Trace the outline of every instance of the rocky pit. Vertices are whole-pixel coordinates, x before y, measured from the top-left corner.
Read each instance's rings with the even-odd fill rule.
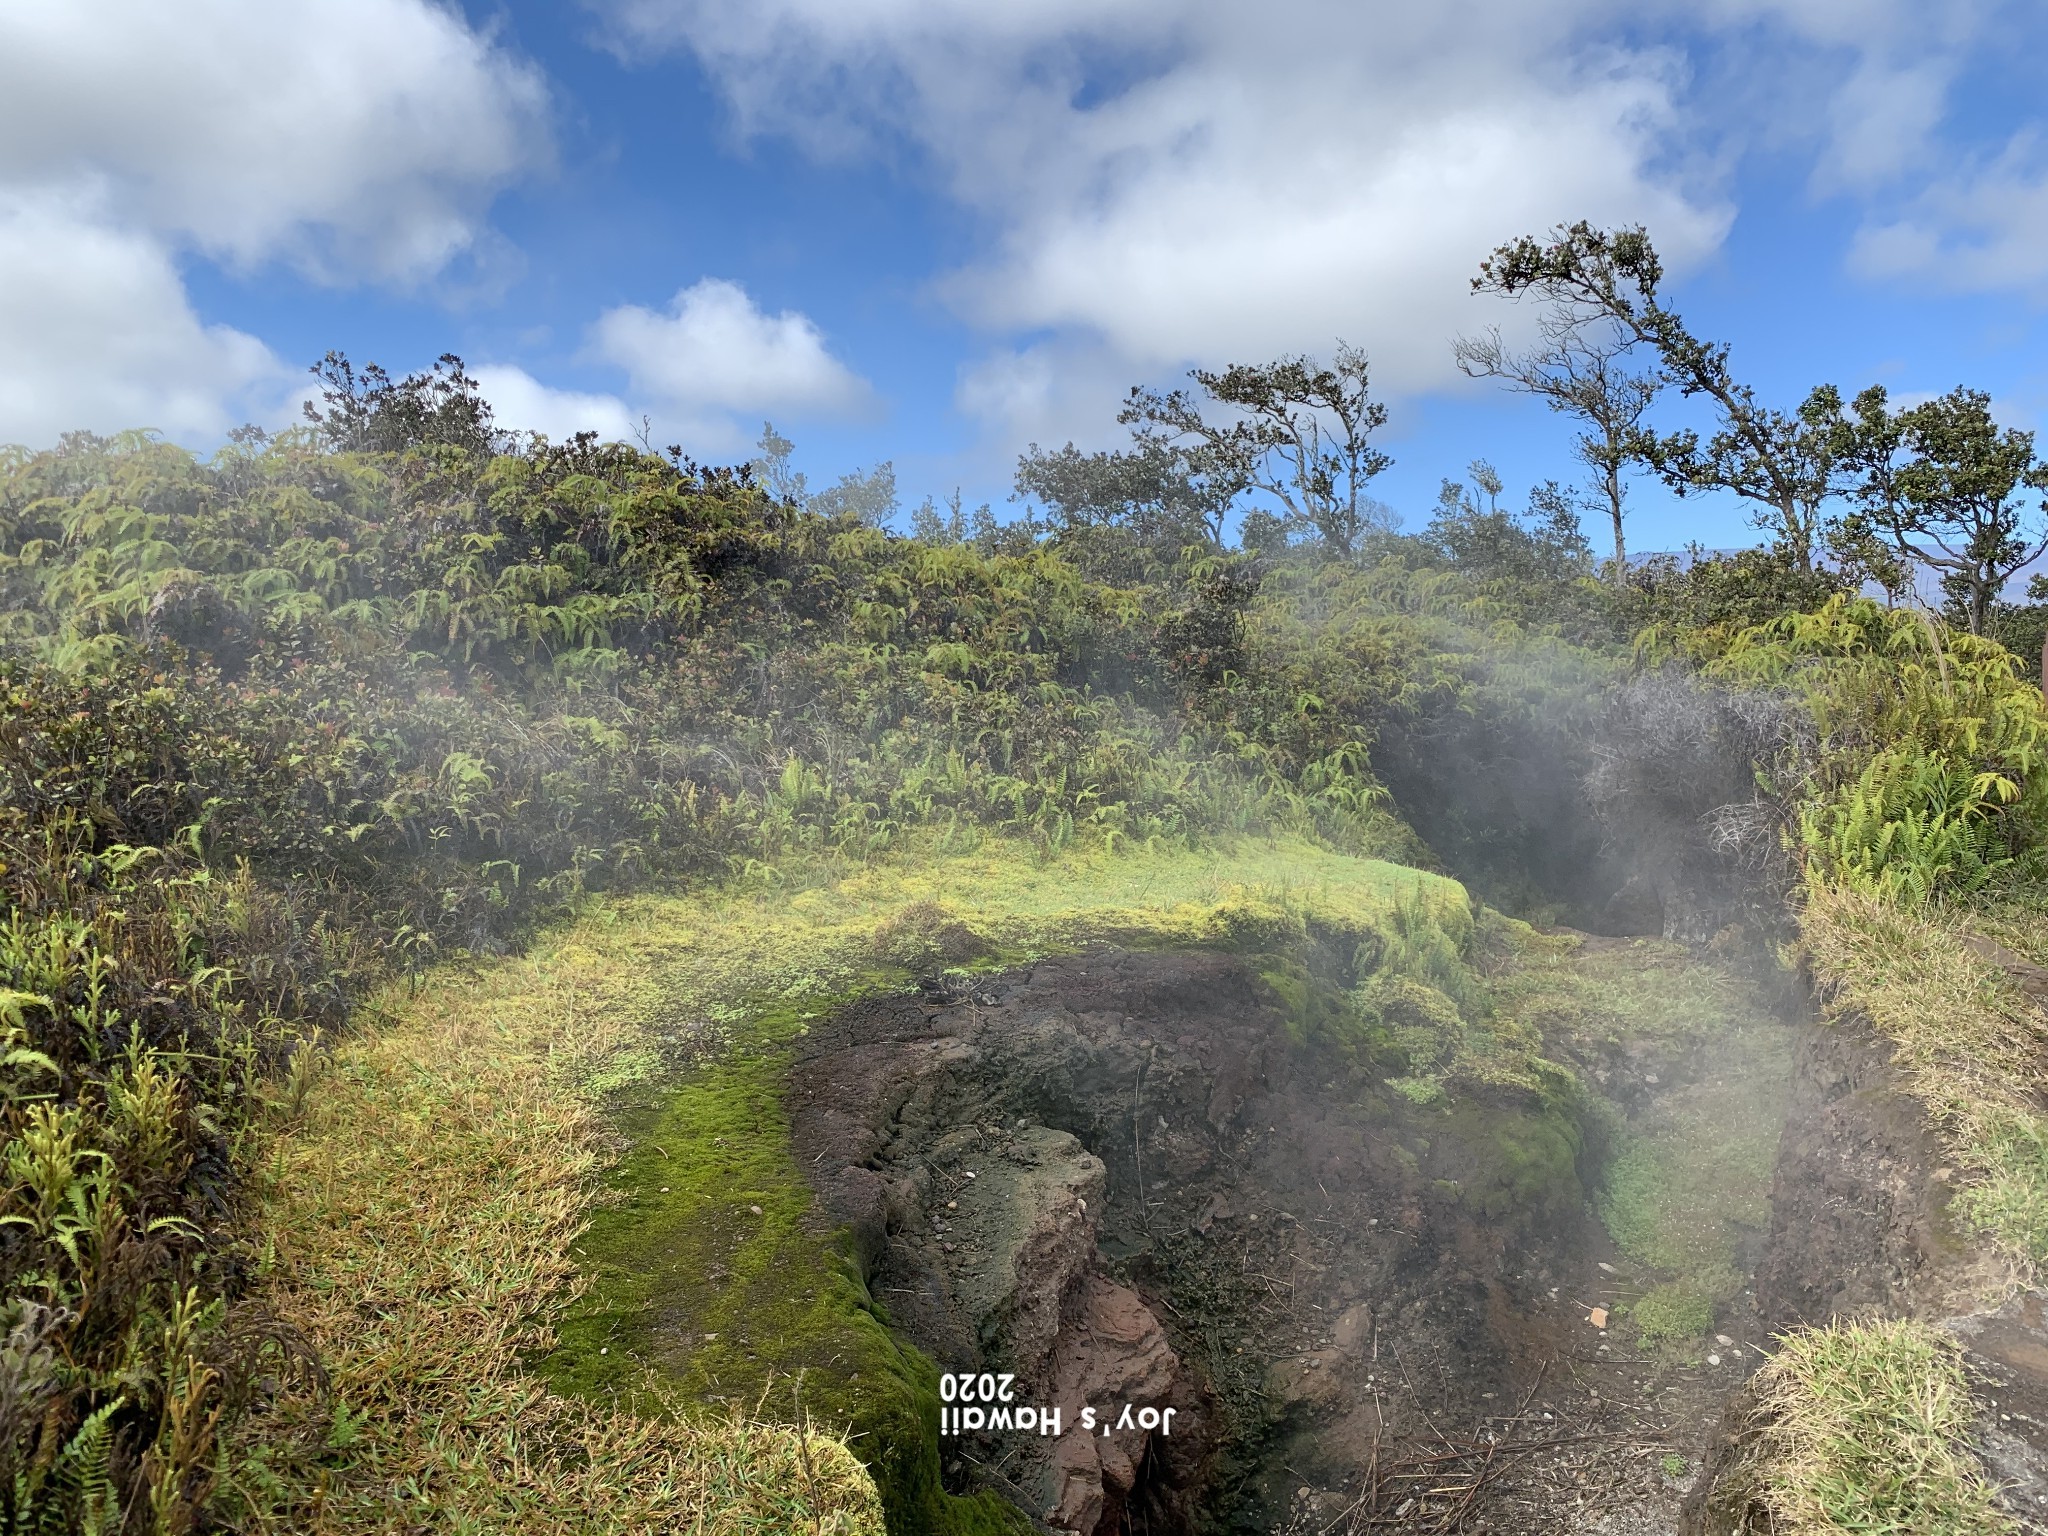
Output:
[[[1299,1045],[1272,990],[1229,953],[1096,950],[993,974],[933,979],[921,993],[863,1000],[817,1022],[801,1042],[787,1097],[796,1153],[829,1218],[851,1230],[871,1294],[942,1370],[1013,1372],[1020,1402],[1063,1405],[1068,1434],[972,1436],[941,1442],[948,1486],[995,1488],[1045,1528],[1108,1536],[1203,1531],[1673,1532],[1729,1398],[1761,1359],[1767,1323],[1746,1280],[1766,1254],[1766,1191],[1790,1092],[1794,1020],[1751,1018],[1716,1035],[1645,1037],[1563,1016],[1545,1026],[1545,1052],[1590,1089],[1569,1107],[1475,1085],[1444,1102],[1413,1103]],[[1706,1333],[1649,1340],[1626,1318],[1686,1266],[1720,1277]],[[1714,1208],[1711,1232],[1678,1211],[1631,1207],[1611,1173],[1628,1159],[1666,1167],[1665,1204]],[[1174,1408],[1173,1431],[1072,1432],[1081,1404],[1114,1413],[1123,1403]],[[1629,941],[1585,938],[1576,953],[1630,966]],[[1704,1151],[1729,1124],[1745,1128],[1747,1157]],[[1642,966],[1676,965],[1669,945],[1642,950]]]

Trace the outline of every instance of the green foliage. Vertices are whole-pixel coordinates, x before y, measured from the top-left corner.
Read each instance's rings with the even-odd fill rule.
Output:
[[[1640,1340],[1646,1343],[1692,1344],[1708,1332],[1713,1324],[1716,1298],[1691,1281],[1678,1281],[1655,1286],[1629,1308],[1629,1314]]]
[[[1575,630],[1600,629],[1609,597],[1596,583],[1591,552],[1570,495],[1553,481],[1533,489],[1527,510],[1519,515],[1501,510],[1496,501],[1502,483],[1485,461],[1475,461],[1469,471],[1488,499],[1485,507],[1459,482],[1444,480],[1436,513],[1424,532],[1424,539],[1441,551],[1453,567],[1476,581],[1481,591],[1526,623],[1563,622]]]
[[[300,1345],[245,1311],[233,1210],[266,1102],[303,1103],[312,1049],[384,975],[417,973],[439,954],[504,946],[593,891],[689,877],[799,879],[808,867],[855,868],[910,845],[955,854],[993,838],[1045,858],[1267,832],[1357,849],[1414,844],[1389,814],[1366,754],[1397,681],[1335,648],[1296,668],[1306,621],[1284,618],[1285,643],[1261,643],[1254,564],[1215,552],[1147,564],[1126,587],[1089,579],[1056,547],[922,543],[764,493],[749,477],[592,442],[510,444],[477,409],[458,366],[399,383],[332,361],[314,430],[239,441],[206,462],[147,436],[87,437],[0,466],[0,1145],[11,1187],[0,1195],[0,1282],[15,1320],[49,1335],[21,1395],[0,1401],[0,1454],[44,1462],[107,1405],[108,1471],[125,1519],[145,1506],[168,1527],[196,1519],[224,1474],[220,1446],[261,1378],[314,1370]]]
[[[1921,567],[1938,577],[1953,619],[1974,634],[1986,633],[1996,603],[2009,578],[2034,561],[2048,546],[2037,493],[2048,489],[2048,465],[2035,461],[2033,433],[1996,426],[1987,393],[1963,388],[1896,412],[1888,410],[1886,389],[1873,385],[1853,400],[1853,417],[1837,430],[1857,475],[1853,487],[1860,523],[1904,565]]]
[[[1958,1343],[1923,1324],[1904,1320],[1843,1322],[1790,1335],[1753,1383],[1759,1433],[1747,1493],[1761,1506],[1770,1530],[1800,1536],[1846,1531],[1908,1531],[1935,1536],[1992,1536],[2014,1529],[1967,1445],[1972,1423],[1981,1410],[1972,1395]]]
[[[1793,590],[1776,571],[1719,570],[1664,607],[1631,608],[1592,579],[1564,508],[1511,525],[1463,504],[1430,543],[1367,529],[1358,487],[1376,465],[1362,359],[1330,375],[1236,380],[1278,391],[1254,459],[1318,464],[1322,552],[1264,557],[1215,549],[1208,486],[1162,436],[1149,465],[1050,462],[1073,516],[970,538],[896,538],[847,497],[778,496],[733,472],[590,441],[514,444],[495,432],[452,358],[436,376],[397,382],[329,367],[327,411],[304,433],[238,442],[206,462],[140,434],[0,458],[0,1323],[19,1392],[0,1394],[0,1505],[32,1467],[77,1469],[21,1495],[65,1522],[200,1523],[217,1487],[256,1487],[291,1455],[238,1466],[225,1450],[266,1380],[320,1391],[308,1349],[248,1307],[235,1216],[261,1118],[304,1106],[316,1050],[376,983],[452,953],[508,947],[594,892],[701,879],[786,892],[927,856],[989,857],[1043,910],[1060,905],[1030,882],[1047,871],[1193,858],[1192,849],[1277,837],[1270,892],[1174,920],[1173,933],[1254,953],[1311,1042],[1428,1110],[1477,1084],[1522,1107],[1501,1142],[1516,1179],[1480,1199],[1557,1186],[1579,1150],[1560,1125],[1570,1086],[1478,981],[1473,909],[1414,872],[1348,905],[1286,894],[1330,849],[1455,864],[1486,894],[1536,907],[1575,877],[1596,893],[1603,854],[1579,787],[1626,626],[1654,608],[1723,684],[1796,694],[1815,724],[1812,761],[1768,765],[1780,792],[1810,801],[1809,869],[1909,899],[1937,898],[2021,871],[2040,823],[2040,708],[2004,652],[1853,601],[1757,630],[1740,625]],[[862,968],[957,965],[1007,945],[1066,942],[1048,928],[989,930],[926,891],[860,951]],[[625,1053],[604,1068],[620,1090],[654,1069]],[[1316,410],[1339,422],[1341,444],[1309,438]],[[1152,917],[1129,936],[1165,943]]]
[[[1633,567],[1614,595],[1621,632],[1639,636],[1638,648],[1650,657],[1684,653],[1695,657],[1712,655],[1742,632],[1792,613],[1814,610],[1853,588],[1840,574],[1824,569],[1803,569],[1794,557],[1775,547],[1715,555],[1694,547],[1684,557],[1656,556]]]
[[[1815,735],[1811,758],[1794,769],[1802,805],[1800,835],[1810,878],[1877,892],[1910,906],[1944,894],[1968,894],[2037,849],[2048,806],[2048,724],[2040,694],[2009,653],[1990,640],[1946,629],[1921,613],[1883,608],[1870,600],[1837,597],[1812,614],[1792,615],[1740,634],[1708,670],[1719,677],[1793,692],[1812,719]]]
[[[1994,773],[1968,774],[1967,769],[1909,747],[1878,752],[1852,784],[1830,803],[1808,807],[1802,816],[1801,839],[1805,854],[1836,881],[1916,907],[1941,891],[1963,895],[1980,889],[2001,869],[2013,863],[1993,813],[2020,793],[2012,781]]]

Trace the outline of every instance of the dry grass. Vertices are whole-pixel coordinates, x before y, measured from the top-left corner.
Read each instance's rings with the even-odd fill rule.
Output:
[[[1860,1011],[1892,1044],[1909,1092],[1925,1106],[1965,1177],[1955,1202],[1958,1212],[1989,1233],[2014,1263],[2029,1272],[2048,1260],[2048,1123],[2037,1092],[2048,1021],[1996,964],[1968,948],[1969,931],[1961,917],[1930,908],[1908,913],[1876,896],[1818,887],[1811,891],[1802,920],[1805,947],[1833,1014]]]
[[[658,998],[644,975],[604,948],[563,944],[465,976],[444,974],[387,1029],[368,1029],[338,1049],[302,1120],[276,1138],[265,1194],[266,1298],[315,1343],[331,1375],[335,1411],[323,1494],[313,1509],[265,1490],[260,1460],[242,1474],[255,1524],[338,1533],[432,1527],[467,1532],[578,1531],[879,1533],[882,1519],[873,1484],[842,1443],[822,1435],[731,1420],[644,1418],[550,1394],[521,1365],[550,1344],[547,1311],[575,1289],[569,1253],[601,1155],[603,1128],[576,1071],[646,1024]],[[280,1407],[284,1418],[324,1411],[300,1400]],[[287,1487],[312,1468],[275,1468]]]
[[[1754,1379],[1758,1431],[1748,1490],[1775,1536],[1838,1536],[1842,1532],[1935,1536],[1999,1536],[2015,1527],[1993,1504],[1993,1493],[1966,1442],[1976,1411],[1957,1344],[1924,1325],[1904,1320],[1843,1323],[1793,1334]]]

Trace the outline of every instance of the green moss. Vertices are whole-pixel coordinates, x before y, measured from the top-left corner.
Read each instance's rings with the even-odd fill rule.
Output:
[[[1476,1168],[1463,1182],[1462,1199],[1467,1206],[1488,1219],[1520,1212],[1541,1219],[1565,1219],[1582,1208],[1585,1193],[1579,1165],[1585,1142],[1577,1117],[1555,1102],[1513,1105],[1467,1100],[1455,1106],[1448,1117],[1456,1139],[1476,1154]]]
[[[996,1499],[954,1499],[938,1486],[936,1368],[894,1337],[838,1237],[817,1224],[809,1190],[791,1154],[782,1094],[792,1046],[812,1020],[867,990],[905,987],[915,974],[946,966],[1007,964],[1100,941],[1132,947],[1220,947],[1244,954],[1272,982],[1304,1045],[1354,1050],[1361,1035],[1349,998],[1360,967],[1399,958],[1431,977],[1450,978],[1474,929],[1463,888],[1441,877],[1297,845],[1246,843],[1227,854],[1078,855],[1050,864],[1000,849],[936,864],[886,867],[813,888],[623,901],[597,909],[568,941],[600,950],[636,974],[641,1028],[588,1069],[588,1084],[607,1093],[623,1148],[576,1252],[585,1282],[542,1369],[560,1389],[652,1410],[670,1398],[808,1414],[846,1431],[880,1486],[893,1533],[1006,1529],[1012,1513]]]
[[[1425,1107],[1442,1102],[1444,1090],[1441,1080],[1433,1077],[1401,1076],[1383,1080],[1386,1086],[1417,1107]]]
[[[1791,1080],[1791,1030],[1776,1015],[1765,977],[1657,940],[1621,941],[1531,934],[1507,934],[1512,955],[1491,974],[1493,1009],[1484,1029],[1468,1029],[1461,1072],[1472,1079],[1523,1083],[1560,1118],[1583,1128],[1598,1162],[1594,1205],[1618,1248],[1645,1271],[1652,1290],[1634,1309],[1638,1330],[1652,1343],[1696,1338],[1711,1325],[1713,1308],[1739,1291],[1738,1250],[1769,1222],[1768,1193]],[[1496,1158],[1505,1170],[1533,1156],[1532,1181],[1561,1165],[1563,1152],[1518,1146],[1524,1136],[1502,1121]],[[1547,1059],[1546,1050],[1567,1055],[1598,1069],[1585,1084]]]
[[[1641,1341],[1648,1343],[1690,1343],[1703,1337],[1713,1325],[1717,1298],[1690,1279],[1655,1286],[1629,1308],[1629,1313]]]
[[[589,1396],[616,1395],[641,1411],[660,1411],[663,1389],[679,1388],[693,1401],[809,1414],[846,1436],[874,1474],[893,1533],[965,1533],[1026,1528],[993,1497],[953,1498],[938,1486],[936,1366],[895,1338],[848,1255],[815,1228],[810,1192],[791,1156],[781,1095],[789,1044],[832,999],[814,1006],[763,1007],[736,1029],[720,1053],[661,1094],[621,1109],[618,1124],[632,1145],[613,1171],[608,1199],[576,1246],[590,1287],[558,1325],[558,1345],[543,1367],[558,1389]]]

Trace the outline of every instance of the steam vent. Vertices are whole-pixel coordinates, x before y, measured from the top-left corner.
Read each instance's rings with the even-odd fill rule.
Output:
[[[0,6],[0,1536],[2048,1536],[2048,456],[2047,4],[1856,0],[1639,6],[1452,0],[865,0],[13,0]]]

